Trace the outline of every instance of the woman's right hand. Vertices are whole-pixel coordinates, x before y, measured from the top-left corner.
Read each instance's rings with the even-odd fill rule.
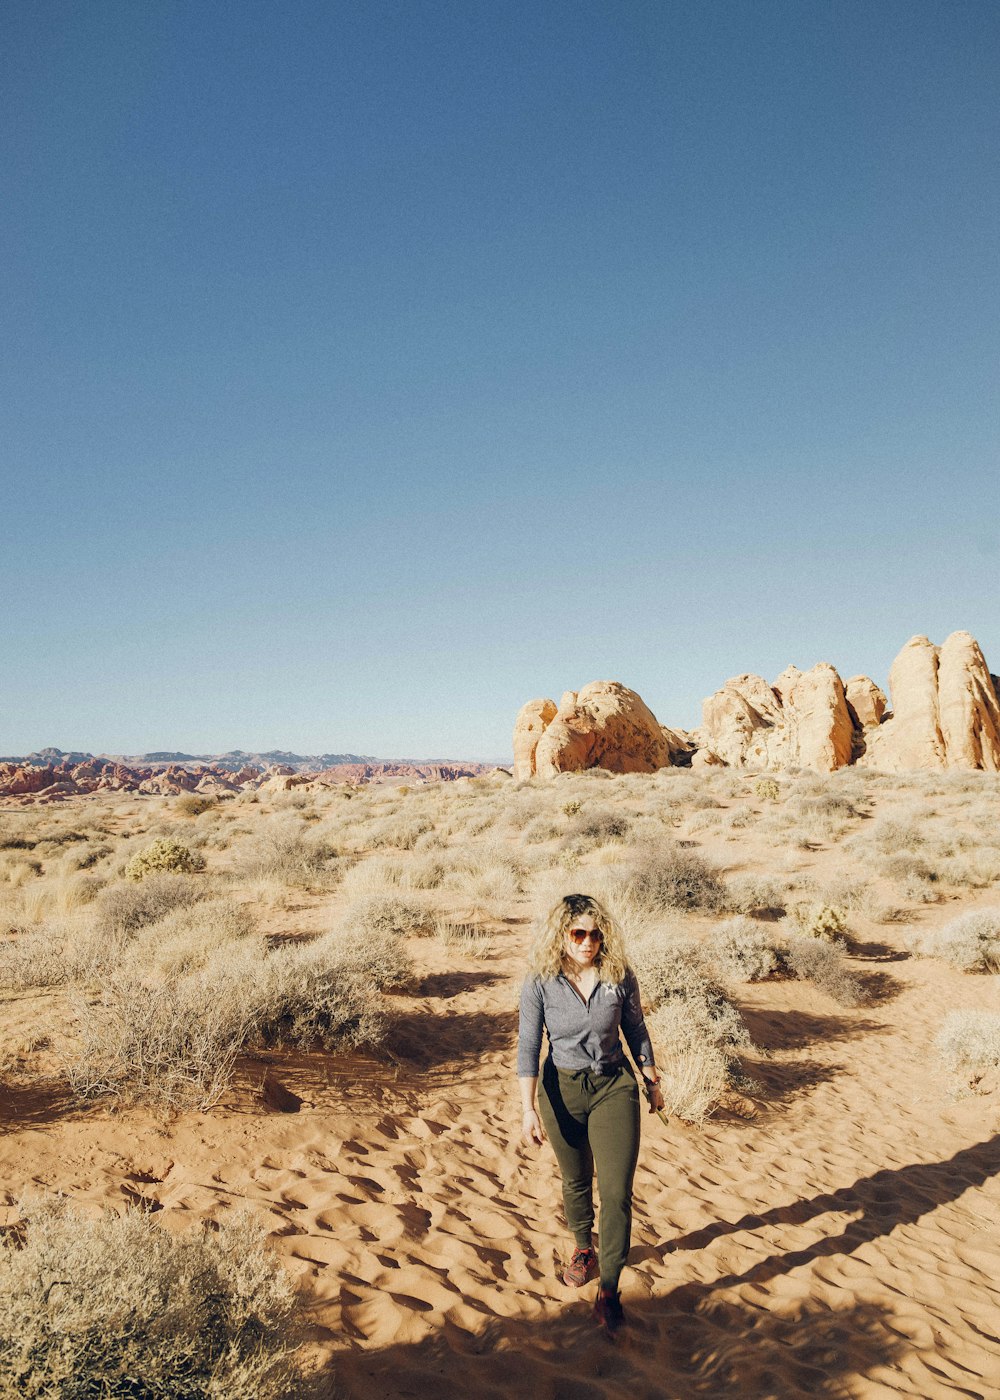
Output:
[[[538,1114],[534,1109],[524,1111],[522,1119],[522,1142],[529,1146],[540,1144],[544,1141],[544,1135]]]

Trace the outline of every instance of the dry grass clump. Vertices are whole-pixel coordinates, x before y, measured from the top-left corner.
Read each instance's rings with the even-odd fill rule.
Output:
[[[60,1199],[22,1203],[20,1226],[0,1235],[0,1396],[5,1400],[195,1400],[280,1400],[293,1394],[294,1376],[289,1338],[293,1324],[294,1294],[285,1274],[266,1251],[264,1232],[245,1215],[212,1230],[197,1228],[175,1236],[157,1226],[149,1213],[136,1211],[92,1217]]]
[[[1000,1013],[975,1010],[959,1010],[949,1013],[935,1039],[935,1047],[949,1071],[962,1075],[969,1090],[983,1089],[983,1080],[1000,1066]]]
[[[321,833],[312,833],[299,817],[279,814],[266,821],[258,834],[238,849],[234,874],[245,879],[263,881],[275,880],[287,884],[309,884],[321,879],[326,883],[338,877],[337,851]]]
[[[707,942],[707,953],[723,984],[763,981],[781,970],[781,960],[772,932],[744,916],[738,916],[725,922],[712,931]]]
[[[620,842],[627,839],[632,829],[632,822],[626,814],[609,807],[595,807],[583,810],[571,817],[564,834],[564,845],[581,853],[612,842]]]
[[[941,898],[938,870],[922,855],[911,852],[905,852],[883,857],[879,864],[879,871],[896,884],[904,898],[927,903],[938,902]]]
[[[218,806],[218,798],[212,795],[190,792],[179,795],[174,804],[174,809],[181,815],[195,817]]]
[[[72,976],[73,966],[67,952],[69,933],[63,921],[50,920],[33,927],[13,929],[9,937],[0,942],[0,987],[14,991],[57,986],[65,983]]]
[[[140,931],[133,954],[138,963],[168,977],[184,974],[207,964],[219,949],[253,937],[257,931],[256,921],[249,907],[224,897],[216,897],[176,908]]]
[[[401,886],[406,868],[400,859],[376,856],[358,862],[345,872],[340,887],[341,893],[352,899],[378,895],[390,890],[396,890]]]
[[[779,881],[767,876],[751,874],[730,876],[726,881],[725,907],[735,913],[748,915],[766,911],[784,911],[788,898],[788,888]]]
[[[651,930],[634,944],[631,960],[649,1011],[647,1024],[656,1048],[666,1111],[693,1123],[702,1122],[733,1081],[739,1052],[753,1047],[744,1022],[711,972],[700,944]]]
[[[452,920],[442,917],[436,921],[436,936],[444,946],[474,959],[483,959],[491,957],[496,948],[496,940],[489,929],[477,923]]]
[[[910,944],[911,950],[921,955],[942,959],[963,972],[992,973],[1000,972],[1000,907],[969,912],[954,919],[936,931],[917,932],[911,935]]]
[[[201,891],[196,883],[185,876],[173,874],[160,874],[147,877],[141,883],[113,884],[102,890],[94,905],[95,931],[98,936],[116,942],[134,937],[140,929],[162,918],[173,910],[191,905],[199,898]]]
[[[71,1088],[80,1098],[111,1097],[207,1108],[216,1103],[229,1085],[237,1058],[251,1045],[320,1044],[331,1050],[381,1042],[387,1023],[376,993],[409,980],[410,966],[395,934],[336,930],[305,946],[287,945],[270,950],[246,937],[222,946],[202,966],[179,976],[167,976],[137,962],[107,975],[95,1001],[76,994],[73,1005],[78,1047],[65,1069]]]
[[[851,1008],[863,1005],[868,999],[862,981],[847,967],[847,946],[840,940],[828,942],[809,936],[791,937],[786,947],[778,952],[782,963],[797,979],[810,981],[819,989],[843,1006]]]
[[[725,907],[726,887],[718,871],[695,852],[676,844],[665,843],[658,846],[640,847],[623,875],[621,883],[623,897],[635,910],[654,915],[666,910],[716,910]]]
[[[188,847],[164,836],[137,853],[126,865],[124,873],[126,878],[135,881],[140,881],[150,875],[169,873],[191,873],[204,868],[204,860]]]
[[[354,937],[372,934],[378,937],[389,935],[399,937],[431,935],[435,930],[435,920],[425,905],[396,894],[375,894],[353,902],[343,911],[342,920],[345,930]]]

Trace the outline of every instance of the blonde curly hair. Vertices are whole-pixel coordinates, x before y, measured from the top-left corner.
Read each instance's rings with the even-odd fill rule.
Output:
[[[628,966],[623,935],[617,921],[597,899],[585,894],[569,894],[560,899],[552,908],[540,928],[529,957],[530,974],[542,978],[555,977],[565,966],[565,934],[578,918],[589,915],[602,934],[601,948],[594,963],[600,981],[611,984],[620,983],[624,979]]]

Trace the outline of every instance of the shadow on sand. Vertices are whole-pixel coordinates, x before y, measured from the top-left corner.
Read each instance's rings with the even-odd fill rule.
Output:
[[[741,1273],[724,1275],[710,1282],[683,1284],[657,1300],[626,1297],[629,1326],[613,1343],[594,1330],[585,1301],[571,1300],[558,1316],[534,1319],[498,1315],[478,1301],[485,1322],[474,1331],[446,1322],[442,1331],[420,1342],[340,1354],[333,1371],[319,1379],[318,1396],[346,1400],[372,1396],[445,1398],[474,1395],[480,1400],[506,1400],[512,1393],[555,1400],[606,1400],[623,1395],[633,1400],[789,1400],[793,1397],[844,1397],[858,1393],[858,1380],[898,1364],[908,1347],[890,1308],[860,1301],[833,1309],[814,1300],[785,1303],[754,1291],[751,1299],[721,1295],[726,1290],[761,1284],[825,1256],[847,1254],[951,1201],[1000,1172],[1000,1134],[961,1151],[945,1162],[915,1164],[858,1179],[852,1186],[729,1222],[720,1222],[658,1247],[632,1252],[633,1263],[652,1253],[703,1248],[720,1237],[766,1225],[802,1225],[828,1212],[860,1211],[859,1219],[805,1249],[774,1253]],[[501,1264],[496,1287],[505,1287]]]
[[[827,1213],[859,1213],[838,1234],[825,1236],[805,1249],[773,1254],[742,1273],[719,1278],[713,1286],[726,1288],[742,1284],[760,1284],[822,1257],[853,1254],[859,1247],[891,1233],[897,1226],[914,1223],[938,1207],[958,1199],[968,1188],[980,1186],[1000,1172],[1000,1134],[957,1152],[945,1162],[915,1163],[899,1169],[883,1169],[848,1186],[755,1214],[748,1214],[734,1222],[718,1222],[663,1244],[663,1252],[703,1248],[721,1237],[767,1225],[802,1225]]]
[[[741,1300],[717,1299],[683,1286],[658,1300],[626,1301],[628,1327],[611,1341],[589,1320],[590,1300],[572,1300],[558,1316],[534,1320],[493,1317],[476,1333],[451,1325],[422,1342],[343,1354],[316,1388],[317,1400],[370,1400],[373,1396],[447,1399],[508,1400],[514,1395],[547,1400],[603,1400],[627,1396],[631,1400],[790,1400],[794,1397],[840,1398],[855,1393],[852,1382],[877,1367],[891,1367],[905,1344],[892,1327],[892,1313],[862,1301],[837,1310],[809,1303],[770,1312]]]

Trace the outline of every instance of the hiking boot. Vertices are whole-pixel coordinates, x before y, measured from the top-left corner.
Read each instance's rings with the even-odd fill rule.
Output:
[[[597,1256],[593,1248],[584,1248],[577,1247],[574,1251],[571,1261],[563,1271],[563,1280],[567,1285],[579,1288],[597,1276],[597,1269],[598,1265]]]
[[[596,1323],[602,1326],[607,1334],[613,1335],[625,1324],[625,1318],[618,1290],[602,1286],[599,1290],[593,1311],[593,1318]]]

